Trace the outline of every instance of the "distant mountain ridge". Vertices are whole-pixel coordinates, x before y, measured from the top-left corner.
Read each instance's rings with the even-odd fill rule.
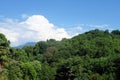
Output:
[[[17,49],[22,48],[25,46],[33,46],[37,43],[35,42],[27,42],[27,43],[20,45],[19,45],[13,48],[19,48]]]

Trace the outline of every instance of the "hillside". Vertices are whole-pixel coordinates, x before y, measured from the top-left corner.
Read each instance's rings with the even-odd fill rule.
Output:
[[[35,44],[35,46],[25,46],[21,49],[17,49],[10,47],[10,43],[5,37],[3,34],[0,34],[0,80],[120,80],[120,31],[118,30],[112,30],[114,31],[110,32],[107,30],[103,31],[101,30],[95,29],[76,36],[70,39],[65,38],[60,41],[55,41],[57,40],[52,39],[45,41],[40,41]]]

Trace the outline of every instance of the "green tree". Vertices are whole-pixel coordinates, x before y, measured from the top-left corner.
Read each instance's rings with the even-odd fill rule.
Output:
[[[0,73],[2,70],[3,65],[4,67],[5,62],[9,61],[8,60],[9,48],[9,46],[10,42],[8,41],[4,35],[0,33]]]

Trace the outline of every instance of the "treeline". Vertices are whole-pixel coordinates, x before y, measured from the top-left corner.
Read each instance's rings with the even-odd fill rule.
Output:
[[[57,41],[53,39],[49,39],[51,40],[37,42],[35,46],[25,46],[21,49],[17,49],[10,47],[10,41],[7,40],[3,34],[0,34],[0,80],[120,80],[120,31],[118,30],[112,30],[114,31],[110,32],[107,30],[104,31],[96,29],[84,33],[74,37],[70,39],[65,39],[65,38],[60,41]]]

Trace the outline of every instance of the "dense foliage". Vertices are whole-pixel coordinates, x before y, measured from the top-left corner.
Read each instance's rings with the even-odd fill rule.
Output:
[[[74,37],[70,39],[65,39],[65,38],[60,41],[57,41],[53,39],[49,39],[51,40],[37,42],[35,46],[25,46],[21,49],[18,49],[10,47],[10,43],[5,37],[3,34],[0,34],[0,80],[120,80],[120,32],[119,30],[115,30],[111,32],[107,30],[104,31],[96,29],[84,33]]]

